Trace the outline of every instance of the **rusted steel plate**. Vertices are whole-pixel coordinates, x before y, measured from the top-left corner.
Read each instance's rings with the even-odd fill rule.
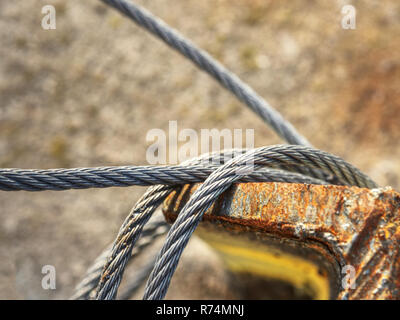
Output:
[[[199,228],[199,235],[207,241],[221,254],[230,268],[239,272],[245,271],[289,282],[296,287],[309,290],[316,299],[400,299],[400,194],[389,188],[371,190],[354,187],[309,185],[284,183],[244,183],[236,184],[219,197],[213,205],[205,214]],[[198,185],[186,185],[180,190],[171,194],[164,203],[163,210],[168,221],[172,222]]]

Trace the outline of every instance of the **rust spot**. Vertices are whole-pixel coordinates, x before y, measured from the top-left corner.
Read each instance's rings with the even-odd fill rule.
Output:
[[[400,194],[389,188],[369,190],[362,188],[330,185],[326,186],[278,183],[247,183],[234,185],[222,195],[218,199],[204,215],[200,226],[228,231],[237,236],[245,234],[250,238],[253,234],[266,235],[271,238],[291,241],[298,247],[306,247],[317,252],[327,260],[332,259],[341,267],[352,265],[355,271],[356,289],[337,287],[335,299],[400,299],[400,282],[399,278],[400,268]],[[176,202],[182,199],[186,202],[199,185],[185,186],[182,191],[170,194],[164,204],[163,211],[168,221],[172,222],[185,204]],[[341,273],[336,274],[328,268],[331,277],[336,278],[335,283],[341,283]]]

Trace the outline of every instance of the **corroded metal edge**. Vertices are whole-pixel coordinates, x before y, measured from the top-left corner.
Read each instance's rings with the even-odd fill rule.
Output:
[[[355,287],[341,286],[337,294],[337,299],[400,299],[400,194],[390,188],[370,190],[356,187],[311,185],[283,183],[245,183],[234,185],[219,197],[203,217],[203,221],[208,221],[223,228],[232,228],[241,231],[256,231],[285,239],[291,239],[310,244],[319,244],[326,247],[343,271],[345,266],[354,267]],[[197,189],[199,185],[186,185],[179,191],[172,193],[164,203],[163,210],[167,220],[173,221],[192,193]]]

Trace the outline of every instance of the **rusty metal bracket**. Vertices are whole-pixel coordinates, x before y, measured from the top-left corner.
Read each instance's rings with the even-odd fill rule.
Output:
[[[288,282],[298,289],[307,292],[317,299],[400,299],[400,194],[390,188],[374,189],[328,185],[330,186],[282,183],[243,183],[234,185],[219,197],[203,217],[196,233],[218,251],[229,268],[237,272],[248,272],[264,277]],[[164,215],[169,222],[173,222],[192,193],[198,188],[198,184],[187,185],[169,195],[163,206]]]

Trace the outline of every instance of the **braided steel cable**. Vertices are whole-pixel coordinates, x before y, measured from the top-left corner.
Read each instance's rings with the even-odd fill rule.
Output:
[[[149,189],[136,204],[124,222],[114,243],[113,251],[108,262],[105,264],[101,279],[98,285],[96,299],[114,299],[116,295],[126,264],[130,257],[130,253],[143,227],[151,216],[154,211],[158,206],[173,189],[163,186],[157,186]],[[186,165],[190,166],[194,163],[201,163],[204,165],[208,163],[222,163],[232,155],[243,154],[242,150],[225,150],[221,154],[215,153],[208,155],[204,155],[197,159],[190,160],[182,164],[182,166]],[[286,177],[285,171],[279,170],[281,172],[276,177],[279,179]],[[296,181],[298,177],[302,179],[308,179],[308,178],[296,173]],[[318,181],[323,184],[322,180],[315,180]],[[293,180],[289,180],[286,182],[293,182]]]
[[[95,298],[95,290],[99,282],[103,268],[107,260],[111,253],[112,245],[109,245],[96,259],[94,263],[90,267],[81,281],[76,287],[73,294],[70,298],[70,300],[85,300]],[[131,253],[131,257],[130,262],[139,256],[145,248],[147,248],[154,240],[167,233],[170,227],[163,218],[161,214],[154,221],[150,221],[144,228],[140,238]],[[129,291],[131,295],[135,288],[134,283],[140,284],[143,283],[142,277],[145,273],[150,274],[151,269],[148,273],[146,267],[142,273],[138,273],[132,281]],[[128,292],[124,293],[128,295]]]
[[[169,46],[176,50],[195,64],[199,68],[207,73],[233,94],[241,101],[273,128],[275,132],[289,143],[302,145],[311,146],[307,139],[298,133],[296,129],[291,124],[285,120],[279,112],[274,109],[248,85],[210,56],[209,54],[195,46],[192,42],[185,38],[178,32],[170,27],[163,21],[138,5],[126,0],[100,0],[113,7],[132,20],[137,24],[165,42]]]
[[[216,198],[231,185],[231,183],[240,178],[240,174],[237,169],[237,165],[246,164],[249,155],[254,156],[254,152],[249,151],[249,153],[237,157],[221,167],[211,174],[209,178],[195,192],[184,206],[170,230],[166,240],[159,254],[154,268],[146,285],[145,292],[143,299],[163,299],[169,286],[170,281],[175,270],[183,250],[205,211],[209,208]]]
[[[157,185],[148,189],[131,210],[120,229],[116,239],[113,243],[111,253],[108,260],[104,265],[101,277],[97,287],[96,294],[96,299],[114,299],[115,297],[127,263],[131,255],[130,253],[141,233],[144,226],[150,218],[160,203],[165,199],[167,195],[175,189],[174,187],[165,186],[161,185]],[[207,160],[223,163],[225,154],[222,152],[220,155],[215,153],[208,155],[203,155],[196,159],[186,161],[183,165],[189,165],[199,163],[203,163]],[[235,149],[229,152],[235,154]]]
[[[144,226],[151,217],[154,212],[173,188],[168,186],[158,185],[148,189],[131,210],[124,222],[113,244],[111,252],[107,261],[103,267],[101,274],[100,280],[97,285],[96,294],[96,299],[104,294],[108,299],[115,298],[118,288],[122,278],[125,267],[131,255],[132,250],[141,234]],[[108,270],[113,270],[109,274]]]
[[[308,147],[289,145],[277,145],[275,146],[265,147],[249,151],[248,155],[245,159],[253,165],[252,169],[267,165],[284,165],[301,164],[308,168],[320,169],[328,172],[334,175],[342,184],[373,188],[377,186],[373,181],[355,167],[341,159],[328,153]],[[136,234],[128,232],[137,226],[139,222],[144,223],[143,216],[130,214],[127,219],[131,219],[121,227],[120,232],[114,245],[114,251],[113,255],[117,258],[111,258],[109,263],[104,267],[102,280],[99,285],[98,290],[97,299],[113,299],[115,298],[124,267],[123,263],[129,258],[129,247],[134,245],[134,240]],[[141,210],[147,214],[150,212],[146,206],[142,206],[148,196],[144,195],[135,207],[134,212]],[[157,198],[161,203],[166,194],[159,198],[152,192],[151,196]],[[215,200],[219,193],[214,190],[211,198]],[[243,179],[244,174],[239,174],[238,178],[234,181],[239,181]],[[238,171],[238,165],[234,168]],[[243,157],[243,154],[237,157]],[[230,162],[236,159],[234,157]],[[244,173],[248,174],[245,169]],[[221,170],[220,166],[217,170]]]
[[[0,169],[0,190],[7,191],[37,191],[50,190],[59,191],[73,189],[101,188],[114,187],[124,187],[136,185],[141,186],[149,186],[158,184],[169,185],[177,185],[200,182],[204,181],[218,166],[205,167],[203,164],[198,166],[131,166],[109,167],[85,168],[36,170],[38,169]],[[244,177],[240,182],[252,182],[256,181],[260,182],[279,181],[284,182],[291,181],[301,183],[312,183],[321,184],[322,182],[303,175],[297,174],[275,169],[264,169],[259,171],[255,171]]]
[[[129,260],[129,250],[133,250],[136,240],[140,235],[142,228],[153,213],[159,203],[161,203],[169,193],[173,191],[176,188],[159,185],[149,188],[147,191],[139,200],[125,220],[120,229],[118,236],[114,243],[109,246],[109,247],[115,250],[107,253],[108,252],[103,252],[110,257],[108,261],[115,259],[117,250],[121,250],[122,245],[119,242],[120,239],[124,239],[125,235],[132,231],[128,238],[128,246],[124,248],[125,259],[121,259],[119,269],[115,272],[119,273],[119,277],[122,277],[125,265]],[[215,152],[208,154],[204,154],[195,159],[192,159],[185,162],[181,165],[200,164],[206,165],[209,164],[221,165],[231,157],[246,152],[246,150],[240,149],[233,149],[220,152]],[[89,279],[95,277],[101,280],[102,271],[116,266],[115,264],[111,265],[107,264],[107,258],[105,258],[100,255],[89,269],[91,271],[84,277]],[[97,282],[89,282],[90,288],[86,289],[92,291],[97,287],[101,287],[101,281]],[[106,260],[99,271],[99,265],[95,262]],[[136,207],[143,208],[142,212],[137,212]],[[114,282],[114,284],[115,290],[119,287]],[[79,294],[75,294],[74,296],[79,296]],[[85,286],[84,282],[81,286]],[[112,278],[116,279],[117,277]]]
[[[97,285],[100,278],[103,267],[105,265],[108,256],[112,256],[110,252],[111,244],[108,249],[103,252],[96,260],[93,265],[88,270],[84,278],[78,286],[75,293],[72,297],[74,299],[82,299],[89,298],[89,293],[93,291]],[[216,152],[203,155],[193,160],[188,161],[187,163],[198,163],[203,165],[203,166],[212,164],[216,165],[220,165],[224,163],[233,156],[246,152],[248,150],[242,149],[233,149],[220,152]],[[276,171],[277,174],[270,179],[283,182],[292,182],[318,184],[325,184],[325,182],[321,180],[315,179],[297,174],[293,174],[282,171]],[[139,200],[138,205],[144,207],[152,203],[149,198],[158,203],[163,201],[167,194],[169,194],[174,188],[157,187],[153,189]],[[124,227],[126,224],[131,223],[129,227],[135,225],[139,219],[130,220],[130,214],[121,228],[120,235],[121,237],[126,234]],[[263,180],[262,177],[254,177],[255,180]],[[135,210],[132,210],[131,214],[134,214]],[[134,229],[138,232],[141,229]],[[133,234],[130,240],[135,237]]]
[[[123,187],[135,185],[146,186],[159,184],[168,185],[178,185],[203,181],[218,167],[214,166],[207,167],[203,165],[173,166],[132,166],[62,169],[39,170],[35,169],[0,169],[0,190],[9,191],[25,190],[30,191],[80,189],[86,188]],[[264,168],[258,171],[253,170],[240,178],[240,182],[294,181],[300,183],[316,183],[309,177],[304,176],[306,170],[300,170],[301,174],[289,172],[273,168],[283,166],[291,170],[301,169],[300,163],[305,169],[319,169],[324,172],[332,174],[343,184],[371,188],[377,185],[357,169],[340,158],[319,150],[308,147],[289,145],[277,145],[260,149],[262,153],[253,161],[258,161],[258,165],[270,166],[271,168]],[[315,170],[306,172],[313,175]]]
[[[195,229],[200,221],[205,211],[210,207],[217,197],[229,187],[232,183],[237,181],[241,178],[242,174],[237,167],[246,167],[250,159],[257,164],[262,164],[266,162],[264,156],[270,152],[277,152],[276,147],[269,148],[265,147],[250,151],[233,159],[213,172],[192,196],[182,209],[175,222],[168,233],[167,238],[159,254],[154,268],[145,287],[144,299],[158,300],[164,298],[182,253]],[[294,147],[290,146],[287,151],[278,153],[282,155],[282,161],[288,157],[305,164],[310,162],[321,169],[329,167],[336,174],[351,184],[363,187],[376,187],[377,185],[370,179],[345,161],[335,156],[331,156],[325,152],[319,151],[311,156],[305,152],[306,147]],[[342,164],[336,168],[336,162]]]

